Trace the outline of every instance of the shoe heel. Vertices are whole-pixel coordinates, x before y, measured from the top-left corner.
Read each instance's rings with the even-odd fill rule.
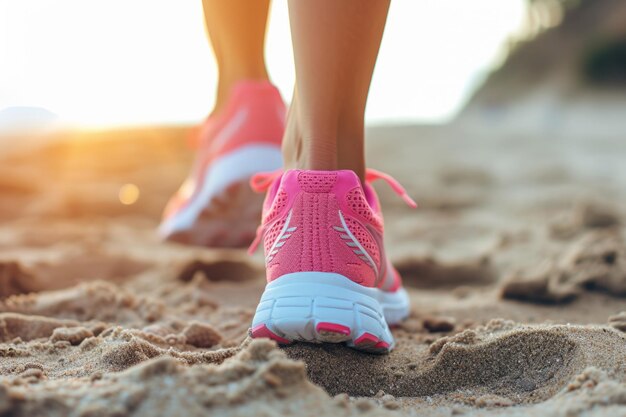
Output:
[[[264,337],[274,339],[280,344],[288,344],[295,341],[338,343],[345,342],[348,346],[374,353],[387,353],[394,347],[394,341],[386,321],[383,307],[378,299],[378,289],[364,287],[339,274],[333,273],[311,271],[286,274],[268,284],[262,296],[254,317],[250,335],[254,338]]]

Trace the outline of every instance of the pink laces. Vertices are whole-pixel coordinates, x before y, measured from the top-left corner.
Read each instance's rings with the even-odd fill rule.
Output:
[[[268,172],[260,172],[253,175],[250,179],[250,185],[253,191],[260,193],[264,192],[268,190],[275,180],[283,174],[282,168],[277,170]]]
[[[366,169],[366,177],[365,179],[366,183],[371,183],[379,179],[383,180],[391,187],[394,192],[398,195],[405,201],[407,205],[413,208],[417,208],[417,204],[408,194],[404,188],[399,182],[389,175],[385,173],[372,169]]]

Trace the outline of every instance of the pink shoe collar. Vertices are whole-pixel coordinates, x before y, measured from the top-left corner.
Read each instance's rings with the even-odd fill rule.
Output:
[[[382,179],[391,187],[393,191],[401,197],[410,208],[417,208],[417,204],[408,194],[403,186],[391,176],[380,171],[368,168],[366,171],[366,184],[370,184],[377,180]],[[250,181],[250,186],[254,191],[259,193],[267,191],[274,181],[283,175],[284,170],[280,169],[275,171],[258,173],[253,176]]]
[[[409,207],[414,208],[418,207],[417,203],[410,197],[403,186],[391,176],[378,170],[371,169],[367,169],[365,181],[367,185],[375,181],[381,179],[385,181],[397,195],[401,197]],[[258,193],[266,192],[276,181],[282,177],[284,170],[280,169],[275,171],[258,173],[252,176],[250,180],[250,185],[253,190]],[[248,249],[248,253],[254,253],[261,241],[263,232],[263,223],[257,229],[256,237]]]

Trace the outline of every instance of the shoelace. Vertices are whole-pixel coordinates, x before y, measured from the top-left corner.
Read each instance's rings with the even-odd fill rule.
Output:
[[[365,179],[366,183],[371,183],[379,179],[383,180],[391,187],[394,192],[402,198],[409,207],[413,208],[417,208],[417,204],[408,194],[403,186],[399,182],[389,175],[380,171],[372,169],[366,169],[366,177]]]
[[[380,171],[368,168],[366,171],[365,182],[368,184],[380,179],[385,181],[397,195],[399,195],[408,206],[412,208],[417,208],[417,204],[408,194],[403,186],[391,176]],[[277,178],[283,174],[284,170],[280,169],[275,171],[258,173],[252,176],[250,180],[250,185],[253,190],[258,193],[266,192]],[[256,250],[261,241],[263,225],[261,224],[257,229],[256,235],[248,250],[248,254],[253,254]]]
[[[283,174],[283,169],[278,169],[278,170],[267,172],[261,172],[253,175],[250,180],[250,185],[253,191],[259,193],[266,192],[277,178]]]

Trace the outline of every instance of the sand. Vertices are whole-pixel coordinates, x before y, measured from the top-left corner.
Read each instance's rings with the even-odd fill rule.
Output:
[[[385,208],[388,252],[404,276],[413,304],[410,318],[392,331],[399,344],[389,356],[366,355],[339,345],[295,345],[280,349],[269,341],[251,341],[246,333],[264,283],[262,258],[237,250],[208,250],[158,242],[155,231],[163,204],[185,175],[192,155],[185,143],[188,128],[160,128],[94,133],[71,133],[0,154],[0,416],[117,416],[194,415],[417,416],[626,416],[626,195],[626,145],[620,137],[570,139],[553,135],[471,131],[456,126],[370,128],[367,146],[371,165],[397,176],[421,205],[412,212],[383,185],[379,187]],[[122,205],[117,195],[125,184],[135,184],[141,192],[135,204]]]

